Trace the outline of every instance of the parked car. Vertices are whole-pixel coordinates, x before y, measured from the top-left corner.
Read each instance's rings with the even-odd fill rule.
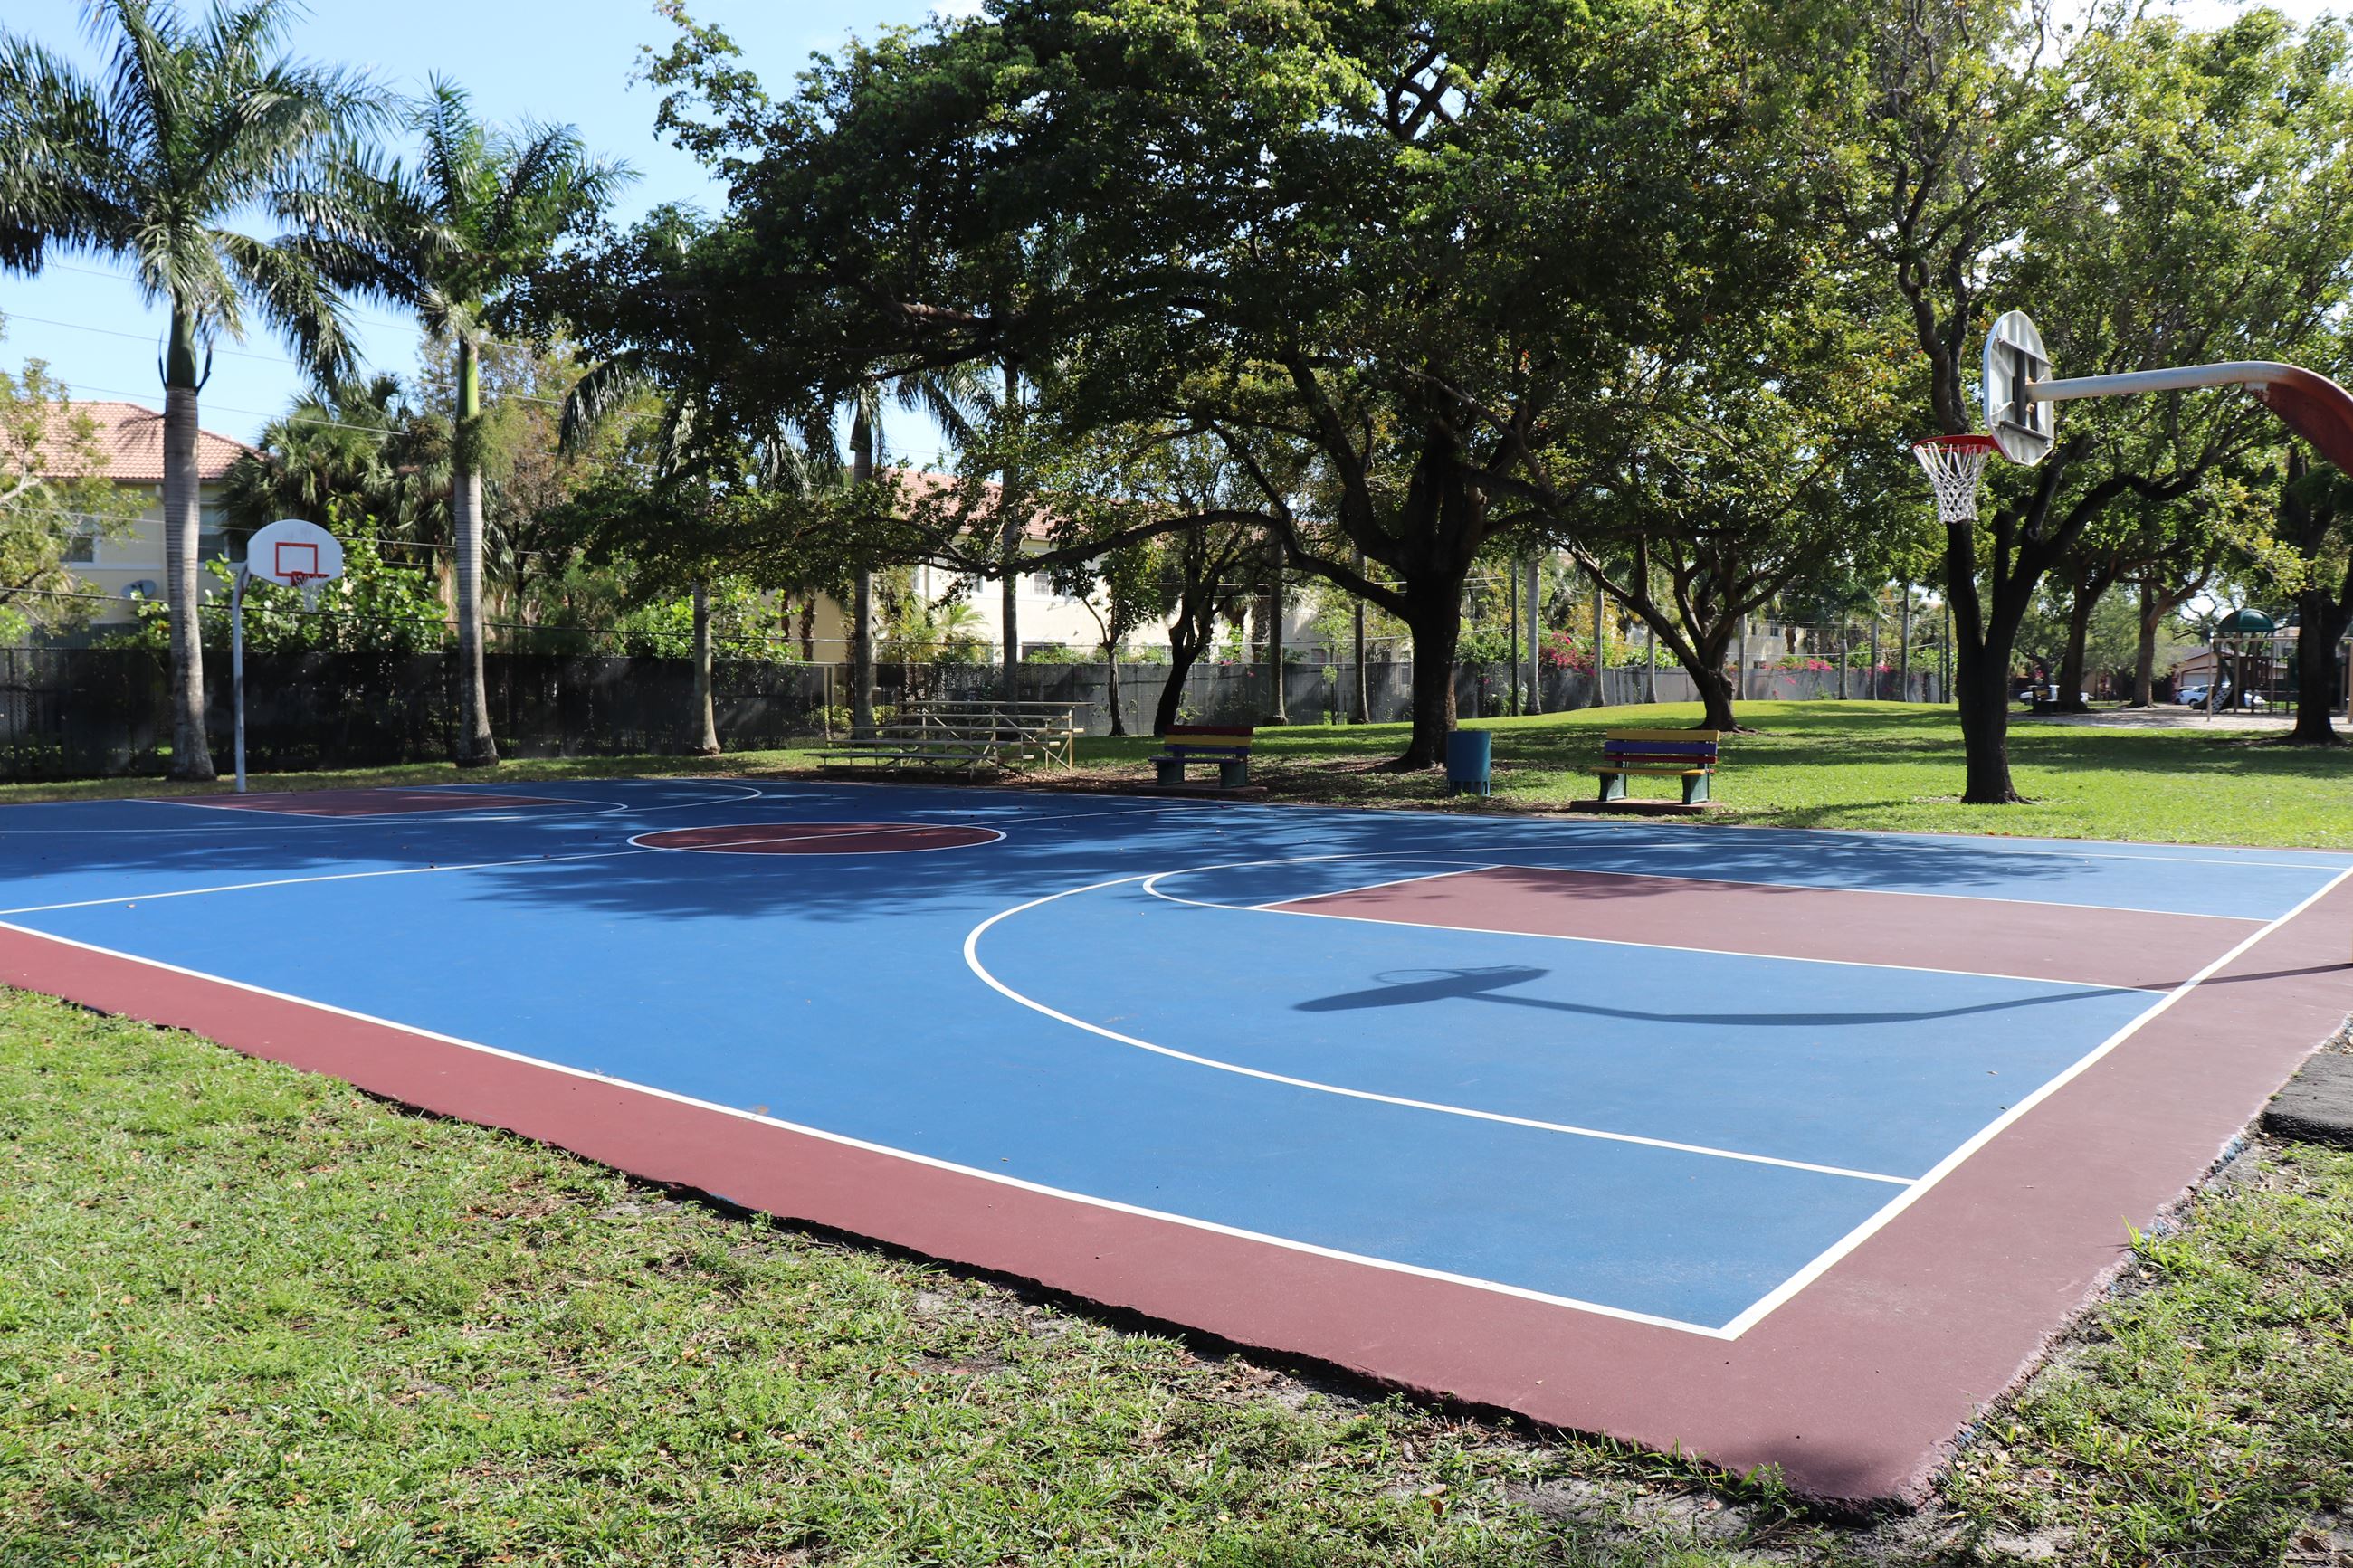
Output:
[[[2263,711],[2272,705],[2261,692],[2236,693],[2226,683],[2215,696],[2214,706],[2219,710],[2237,709],[2251,711]],[[2197,683],[2179,688],[2175,700],[2183,706],[2202,708],[2207,705],[2209,688],[2208,683]]]

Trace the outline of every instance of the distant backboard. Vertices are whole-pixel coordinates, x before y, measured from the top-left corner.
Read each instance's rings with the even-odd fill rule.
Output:
[[[2055,435],[2055,403],[2028,398],[2025,391],[2031,384],[2052,380],[2052,366],[2037,327],[2025,312],[2012,310],[1999,318],[1986,340],[1980,393],[1985,428],[2008,461],[2030,466],[2040,462],[2049,452]]]
[[[300,586],[340,577],[344,565],[342,544],[324,528],[301,520],[281,520],[266,525],[252,535],[247,546],[247,566],[255,578],[284,585]]]

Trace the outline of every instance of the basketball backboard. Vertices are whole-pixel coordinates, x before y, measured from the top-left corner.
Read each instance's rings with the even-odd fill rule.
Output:
[[[280,520],[259,529],[248,542],[247,566],[253,577],[282,585],[300,586],[341,576],[343,566],[343,551],[339,542],[324,528],[301,520]]]
[[[2052,379],[2052,365],[2036,325],[2025,312],[2012,310],[1997,320],[1986,341],[1980,394],[1986,431],[1996,442],[2003,457],[2010,462],[2029,466],[2038,463],[2049,453],[2055,435],[2055,405],[2052,401],[2028,398],[2027,386]]]

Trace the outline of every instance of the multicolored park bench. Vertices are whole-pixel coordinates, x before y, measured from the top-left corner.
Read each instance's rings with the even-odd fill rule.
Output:
[[[1158,785],[1166,789],[1186,784],[1186,768],[1194,762],[1216,762],[1219,769],[1219,788],[1230,791],[1249,786],[1249,762],[1254,737],[1254,725],[1231,726],[1172,724],[1162,733],[1163,752],[1150,759],[1155,766]]]
[[[1671,729],[1609,731],[1604,736],[1602,763],[1594,769],[1601,783],[1598,804],[1628,801],[1627,780],[1633,776],[1672,776],[1682,780],[1683,806],[1701,806],[1709,801],[1709,782],[1718,763],[1719,731],[1709,730]]]

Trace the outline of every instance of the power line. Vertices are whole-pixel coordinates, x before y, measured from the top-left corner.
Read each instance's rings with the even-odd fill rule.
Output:
[[[12,311],[6,313],[6,320],[22,321],[140,342],[151,341],[148,335]],[[258,353],[236,349],[215,349],[216,353],[235,357],[292,365],[295,362],[286,355]]]
[[[46,261],[44,267],[127,283],[136,283],[136,279],[119,270],[81,266],[61,261]],[[422,335],[425,330],[415,321],[374,315],[364,311],[353,310],[349,313],[356,319]]]
[[[137,342],[151,342],[149,335],[17,312],[0,312],[6,320],[23,321]],[[288,365],[298,370],[303,367],[290,355],[239,349],[213,347],[206,352],[257,362]],[[497,395],[506,399],[559,405],[565,400],[503,391]],[[482,342],[493,346],[528,348],[533,345],[486,339]],[[421,337],[427,336],[419,327],[410,329]]]

